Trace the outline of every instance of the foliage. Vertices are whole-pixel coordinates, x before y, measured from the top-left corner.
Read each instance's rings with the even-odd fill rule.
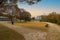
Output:
[[[23,2],[27,3],[31,5],[32,4],[38,3],[38,2],[42,0],[1,0],[0,0],[0,4],[2,4],[4,2],[5,3],[9,1],[9,2],[13,3],[17,3],[19,1],[19,2]]]
[[[56,13],[57,12],[53,12],[51,13],[44,18],[43,19],[43,20],[54,23],[59,24],[60,24],[60,14]]]
[[[21,20],[30,21],[31,19],[31,14],[23,9],[24,10],[20,9],[20,11],[18,15],[19,19]]]
[[[21,19],[24,19],[26,21],[26,20],[30,20],[31,14],[29,12],[25,11],[21,13],[21,11],[20,10],[19,11],[17,6],[18,1],[23,3],[28,3],[29,5],[31,5],[39,2],[39,1],[41,1],[41,0],[0,0],[0,12],[2,8],[4,9],[5,13],[6,11],[5,10],[7,10],[7,12],[11,18],[12,18],[11,16],[13,16],[14,15],[14,17],[17,12],[20,11],[20,13],[19,16],[17,16],[18,15],[17,13],[16,17],[18,18],[18,17]],[[10,11],[13,11],[10,13]],[[18,11],[16,11],[17,9]],[[11,13],[12,15],[10,15]],[[9,11],[9,10],[11,10]],[[20,14],[22,14],[20,15]],[[20,17],[19,17],[20,16]]]
[[[6,6],[4,10],[4,13],[0,13],[0,16],[5,16],[6,17],[12,18],[13,17],[13,18],[20,19],[20,20],[30,21],[31,20],[31,14],[25,10],[23,9],[20,9],[17,6],[14,7],[14,9],[13,9],[13,15],[9,12],[11,9],[8,9],[9,8],[9,6]],[[13,16],[14,15],[14,16]]]

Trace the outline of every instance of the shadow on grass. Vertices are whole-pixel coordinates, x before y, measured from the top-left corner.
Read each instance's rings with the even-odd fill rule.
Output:
[[[0,40],[25,40],[23,35],[20,34],[15,31],[4,26],[0,24]]]

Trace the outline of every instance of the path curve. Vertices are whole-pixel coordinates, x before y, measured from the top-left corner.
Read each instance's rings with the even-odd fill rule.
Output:
[[[52,23],[48,23],[49,25],[47,36],[47,40],[60,40],[60,27],[57,25]]]
[[[3,21],[4,22],[0,22],[2,24],[9,28],[10,28],[23,35],[25,39],[26,40],[46,40],[46,37],[47,33],[40,30],[38,30],[27,28],[19,26],[17,26],[9,24],[8,23]]]

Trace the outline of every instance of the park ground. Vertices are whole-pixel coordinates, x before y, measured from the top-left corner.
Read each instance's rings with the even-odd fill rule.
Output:
[[[0,31],[1,29],[0,33],[1,31],[0,36],[1,34],[0,39],[5,40],[6,39],[7,40],[60,40],[60,34],[59,36],[60,32],[60,26],[57,25],[52,23],[44,22],[22,22],[24,23],[15,22],[14,25],[11,25],[10,22],[0,22]],[[49,27],[47,28],[44,26],[47,24],[49,24]],[[2,25],[1,26],[1,24],[2,24]],[[3,25],[5,26],[2,26]],[[11,29],[12,29],[12,30],[11,31]],[[18,35],[19,35],[19,36],[18,37]],[[1,36],[2,36],[2,37],[1,38]],[[9,38],[10,38],[11,39],[9,39]]]
[[[0,25],[0,40],[24,40],[24,37],[22,35],[11,29],[6,27],[7,26],[3,26],[1,23]]]

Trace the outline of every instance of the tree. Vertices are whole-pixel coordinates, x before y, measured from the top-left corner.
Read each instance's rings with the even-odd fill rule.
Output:
[[[9,3],[7,2],[12,3],[16,4],[18,1],[20,2],[24,2],[29,4],[30,5],[37,3],[42,0],[1,0],[0,1],[0,5],[4,3]]]
[[[57,12],[53,12],[51,13],[44,18],[43,19],[49,22],[56,23],[56,24],[60,24],[60,14],[56,13]]]
[[[12,11],[14,6],[16,6],[18,1],[20,2],[24,2],[29,4],[30,5],[37,3],[42,0],[0,0],[0,9],[2,7],[3,8],[7,5],[11,6],[9,7],[12,8]],[[13,17],[11,18],[12,20],[13,23]],[[13,16],[13,11],[10,13],[12,13]]]
[[[23,9],[18,9],[18,12],[16,16],[19,18],[17,19],[28,21],[32,20],[31,19],[31,14],[25,10]]]
[[[34,21],[35,19],[35,17],[33,17],[30,19]]]
[[[25,11],[21,12],[23,13],[23,16],[22,16],[25,21],[30,21],[31,19],[31,14],[29,12]]]

